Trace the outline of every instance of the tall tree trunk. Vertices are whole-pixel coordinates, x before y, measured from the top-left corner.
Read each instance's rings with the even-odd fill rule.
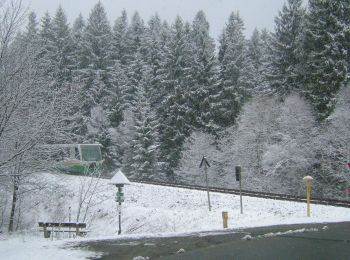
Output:
[[[13,179],[13,185],[14,183],[13,190],[12,206],[11,208],[10,219],[8,231],[11,232],[13,232],[14,217],[15,213],[16,206],[17,200],[18,199],[17,194],[19,187],[19,176],[14,176]]]
[[[0,214],[0,233],[4,224],[5,212],[7,207],[8,199],[6,195],[5,198],[0,201],[0,204],[1,202],[3,206],[2,207]]]

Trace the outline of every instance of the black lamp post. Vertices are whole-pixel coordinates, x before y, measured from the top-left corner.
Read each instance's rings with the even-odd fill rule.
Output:
[[[119,223],[119,227],[118,234],[121,234],[121,206],[123,201],[124,203],[124,195],[122,192],[122,187],[123,189],[124,185],[128,185],[132,184],[130,182],[124,174],[123,174],[120,169],[112,178],[109,183],[110,184],[114,185],[117,187],[118,191],[117,191],[115,199],[119,206],[118,215]]]

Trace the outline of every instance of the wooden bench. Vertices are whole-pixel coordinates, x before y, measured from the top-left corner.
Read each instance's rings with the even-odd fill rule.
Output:
[[[52,237],[52,239],[55,233],[57,235],[56,236],[61,233],[61,234],[68,233],[70,238],[70,233],[75,233],[76,236],[84,236],[86,235],[88,231],[83,229],[86,229],[86,223],[68,223],[48,222],[38,222],[39,227],[40,231],[44,233],[44,238],[48,238]]]

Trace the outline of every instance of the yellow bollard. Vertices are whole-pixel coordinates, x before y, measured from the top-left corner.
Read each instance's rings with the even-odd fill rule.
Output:
[[[310,176],[306,176],[302,179],[305,180],[306,180],[306,185],[307,201],[307,216],[310,217],[310,207],[311,191],[311,180],[314,179]]]
[[[223,223],[223,228],[228,228],[228,212],[223,211],[222,213]]]

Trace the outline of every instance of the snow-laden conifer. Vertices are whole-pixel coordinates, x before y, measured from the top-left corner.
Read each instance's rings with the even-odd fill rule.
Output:
[[[73,63],[73,67],[74,75],[79,76],[77,77],[81,76],[81,69],[86,68],[87,66],[87,56],[83,45],[83,41],[85,26],[85,22],[82,15],[80,13],[79,15],[75,20],[73,24],[71,32],[71,36],[73,44],[72,49]]]
[[[63,84],[68,81],[71,81],[71,72],[73,65],[73,53],[72,55],[73,46],[70,31],[65,13],[60,5],[57,10],[55,15],[52,20],[52,34],[53,32],[51,61],[55,68],[55,72],[54,76],[58,84]]]
[[[303,63],[304,81],[304,92],[311,102],[315,109],[318,118],[322,120],[328,117],[333,111],[336,100],[335,95],[343,84],[346,77],[347,70],[346,59],[346,54],[345,33],[347,29],[347,25],[341,21],[343,11],[342,6],[337,1],[331,0],[325,0],[321,1],[315,0],[309,0],[309,12],[307,17],[304,40],[304,59]]]
[[[220,43],[218,56],[220,64],[220,79],[221,83],[220,88],[219,99],[221,103],[219,108],[217,117],[218,123],[225,126],[233,124],[240,111],[241,107],[249,96],[253,87],[252,76],[248,75],[252,72],[252,66],[248,56],[246,42],[243,34],[244,26],[243,20],[241,18],[238,13],[231,13],[227,24],[220,38]]]
[[[125,10],[123,10],[121,16],[117,18],[114,24],[113,29],[112,51],[112,58],[119,61],[121,65],[125,66],[127,62],[127,50],[128,46],[126,40],[127,42],[128,23],[128,19],[127,14]]]
[[[144,56],[146,51],[147,50],[143,49],[144,45],[144,37],[145,27],[144,22],[141,18],[138,12],[135,12],[131,19],[131,21],[127,31],[125,42],[126,46],[126,52],[125,52],[127,63],[129,63],[134,59],[137,52],[138,51]]]
[[[28,43],[32,42],[37,41],[38,37],[38,23],[36,14],[34,12],[30,12],[28,16],[28,22],[23,36],[26,42]]]
[[[147,50],[146,57],[145,57],[149,75],[150,82],[146,87],[150,100],[151,107],[156,109],[157,112],[160,107],[164,93],[164,84],[166,72],[165,67],[165,61],[166,63],[165,54],[166,42],[163,37],[168,37],[169,33],[168,28],[163,26],[162,22],[159,16],[157,15],[152,16],[148,23],[148,27],[146,28],[145,39],[145,47]]]
[[[132,142],[131,149],[132,149],[130,161],[128,162],[130,165],[130,175],[137,179],[150,180],[157,178],[158,168],[158,146],[159,148],[158,139],[158,126],[155,113],[151,109],[149,102],[147,101],[146,94],[144,90],[144,84],[148,81],[144,81],[139,85],[136,103],[134,108],[135,132]]]
[[[165,47],[165,65],[164,63],[165,76],[162,87],[161,95],[158,99],[162,102],[159,108],[160,138],[160,151],[163,164],[163,170],[171,180],[174,176],[174,170],[178,165],[182,152],[182,145],[191,128],[190,120],[193,108],[189,106],[189,85],[190,73],[189,71],[191,62],[188,43],[189,27],[185,25],[180,17],[177,17],[174,23],[171,27],[170,38]]]
[[[301,84],[300,79],[299,72],[301,48],[301,38],[304,19],[305,15],[305,11],[302,5],[302,0],[289,0],[284,5],[275,19],[275,31],[272,37],[271,45],[272,49],[271,74],[269,80],[273,90],[281,96],[286,96],[293,90],[299,88]]]
[[[215,48],[214,41],[209,34],[209,24],[203,11],[199,11],[196,15],[192,24],[190,36],[191,58],[192,62],[190,67],[191,81],[190,85],[189,106],[193,115],[194,122],[191,122],[192,125],[202,128],[207,131],[215,132],[217,128],[214,122],[215,112],[218,108],[218,88],[219,84],[218,77],[218,63],[215,54]]]

